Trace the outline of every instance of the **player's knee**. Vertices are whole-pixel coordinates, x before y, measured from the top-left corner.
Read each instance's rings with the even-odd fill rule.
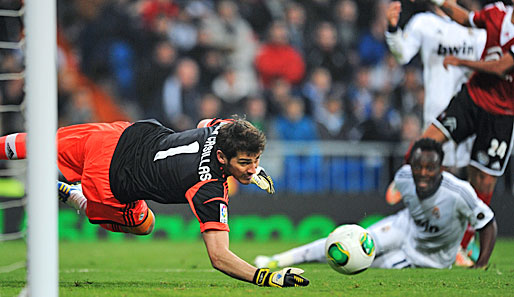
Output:
[[[137,235],[147,235],[151,234],[154,228],[155,224],[155,217],[153,213],[149,208],[148,210],[148,215],[144,222],[138,226],[136,227],[130,227],[129,232],[130,233]]]

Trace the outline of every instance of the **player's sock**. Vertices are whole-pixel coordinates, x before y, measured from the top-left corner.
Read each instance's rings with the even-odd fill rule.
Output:
[[[460,244],[464,251],[465,250],[466,250],[469,243],[471,241],[475,234],[475,229],[468,224],[468,225],[465,232]]]
[[[69,185],[65,183],[58,181],[57,184],[58,189],[59,199],[66,204],[85,214],[87,206],[87,199],[83,194],[80,185]]]
[[[285,267],[290,266],[296,264],[310,262],[326,262],[325,253],[325,246],[326,238],[323,238],[299,247],[294,248],[285,252],[275,255],[270,258],[277,261],[278,267]]]
[[[463,250],[460,246],[456,256],[455,263],[456,266],[465,267],[469,267],[473,265],[474,263],[469,257],[464,249]]]
[[[121,225],[115,224],[100,224],[101,227],[109,231],[114,232],[116,232],[127,233],[122,230]]]
[[[0,160],[7,160],[26,159],[26,133],[17,133],[8,135],[0,137]]]

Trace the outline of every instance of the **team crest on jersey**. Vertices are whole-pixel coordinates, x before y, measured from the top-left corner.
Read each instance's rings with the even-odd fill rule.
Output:
[[[228,210],[227,205],[223,204],[220,204],[220,222],[225,224],[228,223]]]
[[[432,210],[432,214],[435,218],[439,219],[440,217],[440,211],[438,207],[437,206]]]

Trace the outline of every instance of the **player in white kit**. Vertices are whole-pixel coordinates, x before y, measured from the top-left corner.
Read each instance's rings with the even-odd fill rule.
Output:
[[[398,170],[395,176],[396,188],[402,195],[405,208],[397,213],[387,217],[371,226],[367,229],[373,237],[376,247],[376,257],[371,267],[387,268],[387,269],[412,267],[449,268],[454,261],[463,235],[468,223],[480,232],[480,255],[473,268],[486,268],[496,240],[497,227],[492,210],[479,199],[469,183],[459,179],[442,169],[443,152],[440,144],[431,139],[425,138],[414,143],[409,163]],[[255,261],[256,266],[285,266],[307,262],[325,262],[325,245],[326,237],[313,242],[270,257],[258,256]]]
[[[486,42],[486,31],[481,29],[472,29],[462,26],[450,18],[437,6],[433,6],[433,12],[426,12],[415,14],[406,25],[404,31],[397,26],[401,10],[401,3],[395,0],[389,4],[386,14],[388,22],[388,29],[385,33],[387,45],[398,62],[403,65],[409,63],[419,52],[423,65],[423,81],[425,89],[425,94],[423,112],[423,130],[427,128],[447,106],[453,96],[457,93],[472,74],[472,70],[462,67],[443,68],[443,60],[448,54],[467,60],[479,60]],[[466,167],[469,163],[473,137],[457,146],[454,142],[448,142],[443,145],[445,153],[444,166],[450,168],[457,168]]]

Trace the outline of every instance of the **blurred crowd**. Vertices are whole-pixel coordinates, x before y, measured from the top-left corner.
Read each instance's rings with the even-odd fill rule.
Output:
[[[272,139],[304,140],[410,141],[421,133],[424,91],[419,59],[404,67],[398,65],[388,50],[383,36],[388,24],[384,14],[388,0],[316,0],[298,1],[276,0],[190,0],[59,0],[58,4],[59,74],[59,126],[101,120],[102,105],[94,101],[96,92],[91,87],[99,88],[128,121],[153,117],[175,130],[191,129],[202,118],[227,117],[233,114],[244,115]],[[0,104],[17,104],[23,101],[23,80],[1,81]],[[23,70],[23,56],[21,50],[0,50],[0,73],[19,72]],[[21,19],[0,17],[0,37],[2,41],[18,41],[22,35]],[[22,129],[3,112],[1,127],[3,134]],[[403,22],[421,7],[404,0]],[[0,0],[1,8],[20,8],[20,1]]]

